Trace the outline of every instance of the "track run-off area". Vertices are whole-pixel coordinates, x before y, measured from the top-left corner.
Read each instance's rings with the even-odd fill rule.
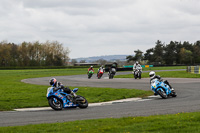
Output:
[[[89,104],[89,107],[85,109],[74,108],[72,109],[64,109],[61,111],[55,111],[49,107],[38,109],[33,109],[20,111],[4,111],[0,112],[0,119],[1,117],[0,126],[11,126],[32,124],[47,123],[63,122],[70,121],[91,119],[106,118],[116,118],[132,116],[144,116],[164,114],[173,114],[183,112],[193,112],[200,111],[200,79],[188,78],[163,78],[169,81],[169,82],[177,92],[177,97],[173,98],[163,99],[161,97],[157,96],[148,97],[143,99],[139,98],[128,100],[117,101],[100,104]],[[150,90],[150,83],[149,78],[136,79],[116,78],[112,79],[108,79],[107,73],[105,73],[102,79],[97,79],[95,74],[91,79],[87,79],[87,75],[61,76],[54,76],[57,80],[62,82],[66,86],[74,86],[99,87],[120,88]],[[49,85],[49,79],[52,77],[44,77],[43,78],[39,78],[25,79],[21,81],[23,82],[32,84]],[[130,74],[130,72],[117,72],[117,75],[124,74]]]

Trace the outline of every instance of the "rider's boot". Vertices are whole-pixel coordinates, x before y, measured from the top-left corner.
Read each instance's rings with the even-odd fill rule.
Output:
[[[70,102],[74,102],[74,98],[78,97],[77,96],[72,90],[70,94],[72,95],[68,95],[66,96],[67,98]]]
[[[169,87],[171,91],[175,91],[174,90],[167,80],[165,80],[164,83],[166,83]]]
[[[170,88],[171,91],[175,91],[174,90],[170,84],[168,84]]]

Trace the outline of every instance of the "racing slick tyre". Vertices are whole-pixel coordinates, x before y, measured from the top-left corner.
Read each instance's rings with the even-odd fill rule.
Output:
[[[174,91],[172,91],[171,95],[172,97],[176,97],[177,95],[178,94]]]
[[[89,80],[92,76],[92,74],[89,74],[88,77]]]
[[[137,79],[137,76],[134,75],[134,78]]]
[[[141,72],[139,75],[139,79],[141,79]]]
[[[164,91],[159,90],[157,93],[164,99],[168,99],[166,98],[168,97]]]
[[[84,109],[82,108],[87,108],[88,106],[88,102],[83,96],[77,95],[76,100],[77,105],[78,103],[78,107]]]
[[[102,75],[100,74],[98,74],[97,78],[98,76],[98,79],[101,79]]]
[[[113,79],[113,74],[110,74],[109,77],[109,79]]]

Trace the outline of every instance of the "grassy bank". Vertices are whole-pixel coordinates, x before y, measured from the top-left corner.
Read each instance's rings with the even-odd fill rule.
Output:
[[[162,115],[143,117],[137,117],[115,118],[100,119],[90,120],[86,120],[69,122],[61,123],[43,124],[33,125],[20,126],[10,127],[0,127],[0,132],[4,132],[9,133],[13,132],[25,133],[29,132],[30,133],[41,132],[45,133],[46,132],[55,132],[59,133],[66,132],[66,131],[72,133],[76,132],[87,133],[95,133],[99,132],[114,133],[133,133],[137,132],[139,133],[143,132],[154,133],[189,133],[187,132],[195,133],[199,133],[200,131],[200,115],[199,111],[194,113],[181,113],[170,115]]]
[[[1,82],[0,89],[0,111],[5,110],[11,110],[16,108],[35,107],[39,107],[48,106],[48,103],[46,97],[46,90],[48,86],[40,85],[34,85],[22,83],[21,80],[23,79],[39,77],[58,76],[65,75],[86,74],[87,72],[87,68],[83,69],[79,68],[75,69],[48,69],[26,70],[0,70],[0,84]],[[78,95],[81,95],[87,98],[90,103],[97,102],[101,102],[120,99],[132,97],[142,97],[147,95],[151,95],[150,91],[135,90],[127,89],[119,89],[105,88],[83,87],[78,87],[79,89]]]
[[[163,72],[156,72],[156,75],[160,75],[162,77],[179,78],[200,78],[200,74],[195,74],[189,73],[185,71],[165,71]],[[133,74],[129,74],[125,75],[118,75],[114,77],[116,78],[133,78]],[[145,73],[142,73],[142,78],[149,78],[149,73],[146,72],[147,73],[143,72]]]

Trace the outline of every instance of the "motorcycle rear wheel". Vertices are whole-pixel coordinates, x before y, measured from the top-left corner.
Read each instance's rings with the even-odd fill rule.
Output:
[[[174,91],[172,91],[171,95],[172,97],[176,97],[177,95],[178,94]]]
[[[56,110],[62,110],[63,106],[63,104],[61,100],[56,98],[57,102],[55,102],[54,98],[56,97],[52,97],[48,99],[49,106],[53,109]]]

